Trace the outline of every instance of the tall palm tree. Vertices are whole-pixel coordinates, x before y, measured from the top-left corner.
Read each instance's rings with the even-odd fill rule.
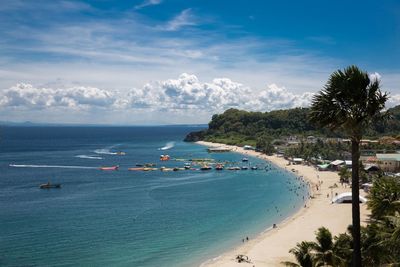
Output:
[[[351,140],[352,148],[352,218],[353,230],[352,232],[354,245],[353,256],[353,266],[361,266],[360,231],[359,185],[359,157],[360,159],[359,145],[363,135],[363,132],[372,121],[378,119],[380,120],[385,117],[382,112],[389,95],[380,91],[380,82],[378,79],[370,80],[368,73],[361,71],[357,66],[351,66],[341,70],[335,71],[330,77],[323,90],[313,97],[310,115],[310,120],[320,126],[341,131],[347,134]]]

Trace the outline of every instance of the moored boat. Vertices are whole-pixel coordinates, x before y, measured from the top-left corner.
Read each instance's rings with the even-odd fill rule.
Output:
[[[115,166],[105,167],[101,167],[98,169],[107,171],[110,170],[118,170],[119,168],[119,166],[117,165]]]
[[[39,185],[40,189],[46,189],[57,188],[61,188],[61,184],[52,184],[49,182],[45,184],[41,184],[40,187]]]
[[[213,169],[211,167],[207,165],[204,165],[199,169],[203,171],[209,170]]]

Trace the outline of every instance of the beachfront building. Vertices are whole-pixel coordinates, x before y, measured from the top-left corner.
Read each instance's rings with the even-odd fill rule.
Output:
[[[398,153],[393,153],[389,154],[376,154],[377,162],[378,165],[381,170],[387,172],[399,172],[400,170],[400,154]]]
[[[331,161],[330,166],[331,168],[338,171],[344,166],[345,166],[345,161],[341,160],[336,160],[332,162]]]

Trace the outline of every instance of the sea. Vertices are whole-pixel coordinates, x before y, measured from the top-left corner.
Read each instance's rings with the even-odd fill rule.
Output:
[[[237,153],[208,153],[206,147],[193,143],[183,142],[185,134],[202,129],[198,126],[99,127],[1,126],[0,131],[0,266],[195,266],[247,241],[274,224],[278,224],[301,208],[308,193],[307,186],[293,174],[255,157],[248,157],[249,162],[242,162],[244,155]],[[191,160],[205,158],[231,166],[257,166],[258,170],[214,170],[202,171],[194,164],[190,170],[168,171],[129,171],[133,166],[154,163],[157,167],[182,167]],[[61,188],[39,189],[40,185],[48,182],[61,184]],[[120,169],[106,171],[99,168],[117,165]],[[169,161],[159,161],[162,154],[171,156]]]

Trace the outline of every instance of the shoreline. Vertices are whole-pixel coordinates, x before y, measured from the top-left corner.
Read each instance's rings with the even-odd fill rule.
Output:
[[[325,226],[335,235],[346,232],[347,227],[351,222],[351,205],[347,204],[331,204],[331,198],[333,194],[351,191],[349,187],[342,187],[339,182],[339,177],[336,172],[326,171],[321,172],[311,166],[301,165],[293,165],[287,166],[287,160],[276,156],[270,156],[251,150],[245,150],[241,147],[216,143],[202,141],[198,141],[197,144],[209,147],[224,147],[229,148],[233,152],[255,157],[262,159],[271,163],[282,169],[289,171],[295,169],[295,176],[300,176],[311,185],[310,194],[314,197],[306,200],[306,205],[291,216],[284,219],[276,228],[268,227],[251,240],[232,249],[215,258],[203,262],[200,266],[205,267],[266,266],[285,266],[280,262],[287,261],[295,262],[295,257],[288,252],[291,248],[295,247],[297,243],[305,240],[310,241],[315,239],[314,233],[320,226]],[[360,205],[361,224],[365,224],[369,213],[365,204]],[[238,263],[235,259],[240,253],[249,257],[251,263]],[[335,183],[338,184],[338,188],[330,189]],[[364,195],[364,192],[360,191],[360,195]]]

